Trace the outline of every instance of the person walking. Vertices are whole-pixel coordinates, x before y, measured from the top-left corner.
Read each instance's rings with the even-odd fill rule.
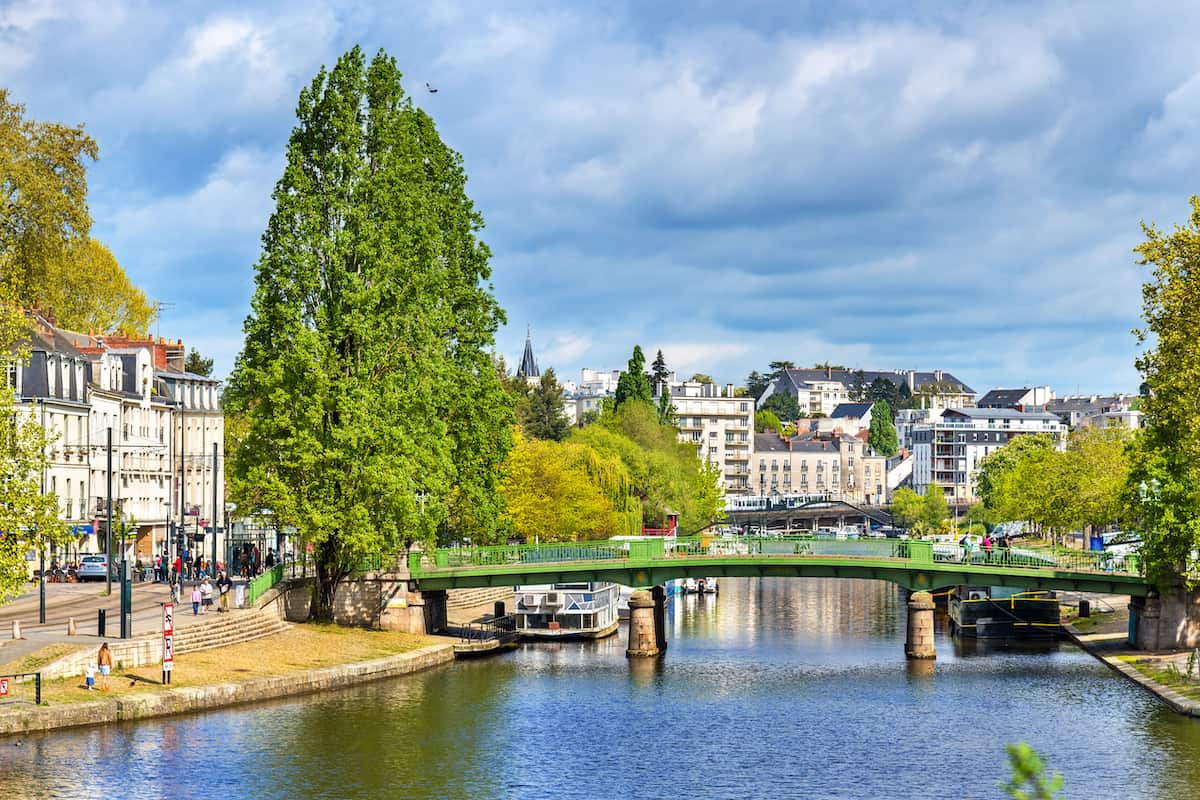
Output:
[[[101,645],[97,658],[97,665],[100,676],[100,691],[108,691],[109,685],[109,677],[112,667],[112,655],[107,642]]]
[[[194,616],[199,614],[199,610],[202,599],[202,594],[199,584],[193,586],[190,597]]]
[[[229,595],[232,588],[232,581],[226,572],[222,571],[217,582],[217,587],[219,592],[220,600],[219,612],[224,613],[229,611]]]
[[[202,599],[202,613],[207,614],[211,609],[213,602],[213,587],[208,577],[206,575],[202,580],[200,587]]]

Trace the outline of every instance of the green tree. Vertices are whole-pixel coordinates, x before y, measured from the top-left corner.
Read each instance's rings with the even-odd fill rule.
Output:
[[[891,513],[894,521],[899,527],[911,528],[922,519],[925,503],[924,498],[916,492],[907,487],[900,487],[893,494],[891,508]]]
[[[919,522],[923,523],[932,530],[936,530],[948,517],[949,513],[948,506],[942,487],[935,483],[929,483],[923,497],[923,502]]]
[[[1045,767],[1040,757],[1030,746],[1024,743],[1006,745],[1011,773],[1009,781],[1000,785],[1007,795],[1015,800],[1055,800],[1060,797],[1063,784],[1062,776],[1056,773],[1048,778],[1045,773]]]
[[[1021,485],[1021,477],[1028,472],[1022,467],[1032,450],[1044,454],[1054,450],[1054,442],[1048,434],[1028,434],[1015,437],[1004,446],[987,455],[981,462],[976,477],[976,493],[997,522],[1009,520],[1028,519],[1023,515],[1025,507],[1022,493],[1026,490]]]
[[[85,241],[92,224],[87,202],[86,160],[95,160],[98,154],[96,143],[85,133],[82,125],[70,126],[25,119],[25,106],[12,101],[7,90],[0,87],[0,275],[10,286],[10,299],[29,304],[39,299],[38,292],[46,286],[48,270],[65,260],[72,249]]]
[[[877,402],[881,401],[887,403],[890,408],[898,406],[899,396],[898,386],[886,378],[878,377],[872,381],[865,389],[864,401],[871,402]]]
[[[55,494],[44,492],[41,484],[48,462],[48,448],[52,440],[33,414],[18,405],[12,386],[6,381],[0,381],[0,476],[0,557],[0,602],[6,602],[21,591],[28,579],[26,555],[29,551],[67,542],[66,527],[59,519],[59,502]],[[7,375],[9,368],[26,360],[29,329],[25,317],[19,312],[11,287],[0,284],[0,375]]]
[[[661,385],[669,384],[670,376],[670,372],[667,366],[661,348],[656,352],[656,356],[651,368],[652,390],[657,391]]]
[[[747,378],[746,388],[748,394],[757,401],[766,390],[772,380],[768,377],[763,375],[756,371],[752,371]]]
[[[756,412],[755,417],[755,430],[759,433],[773,432],[782,435],[783,425],[778,416],[773,412],[769,410],[761,410]]]
[[[653,394],[648,377],[645,372],[645,358],[639,344],[635,346],[626,370],[620,374],[614,397],[615,407],[619,409],[623,405],[630,401],[643,402],[650,405],[653,401]]]
[[[696,373],[691,376],[690,381],[695,383],[708,384],[714,384],[715,382],[711,376],[703,373]]]
[[[796,369],[794,362],[786,360],[776,360],[769,363],[768,367],[770,371],[766,377],[768,381],[772,381],[783,375],[786,370],[792,369]]]
[[[677,421],[676,415],[669,387],[665,382],[661,387],[657,409],[659,423],[676,427]]]
[[[783,421],[793,421],[803,416],[796,397],[784,392],[776,392],[769,396],[759,407],[762,410],[774,412]]]
[[[467,532],[482,541],[495,536],[502,505],[498,489],[500,468],[513,440],[512,400],[503,389],[490,353],[503,314],[487,286],[489,250],[476,236],[484,223],[467,196],[461,157],[442,142],[431,119],[405,96],[394,60],[381,51],[368,65],[357,47],[339,58],[332,71],[322,69],[300,96],[284,171],[274,190],[275,208],[264,235],[244,348],[237,361],[226,396],[233,413],[246,415],[246,432],[229,465],[236,479],[253,489],[254,504],[271,507],[279,521],[297,526],[299,540],[314,547],[318,577],[315,617],[330,619],[335,588],[365,554]]]
[[[521,409],[520,421],[524,432],[531,437],[538,439],[560,441],[564,440],[570,432],[570,426],[564,412],[563,390],[556,378],[553,368],[548,368],[543,372],[537,385],[528,396],[528,402]]]
[[[184,363],[184,371],[198,375],[211,376],[213,371],[214,363],[213,358],[203,358],[199,351],[195,348],[191,348]]]
[[[846,366],[841,364],[836,364],[828,361],[815,363],[812,369],[841,371],[846,370]]]
[[[1136,331],[1139,345],[1148,346],[1135,362],[1146,384],[1141,403],[1145,424],[1136,449],[1126,494],[1133,511],[1145,521],[1142,551],[1150,579],[1166,584],[1177,583],[1182,575],[1193,586],[1200,578],[1200,565],[1195,558],[1200,545],[1200,394],[1195,390],[1200,383],[1200,254],[1200,196],[1192,196],[1189,221],[1167,233],[1143,223],[1145,241],[1136,248],[1140,265],[1150,267],[1150,280],[1143,285],[1142,314],[1146,326]]]
[[[58,325],[69,330],[106,332],[121,331],[142,334],[147,332],[155,316],[155,311],[143,292],[134,285],[106,246],[89,237],[69,245],[60,256],[29,278],[26,284],[27,297],[42,308],[51,310]]]
[[[879,454],[890,458],[898,453],[898,437],[892,418],[891,408],[886,401],[881,400],[874,403],[871,413],[871,419],[868,437],[868,444]]]
[[[865,375],[862,370],[858,370],[853,373],[854,376],[847,393],[850,400],[861,402],[865,400],[867,395],[867,385],[865,379]]]

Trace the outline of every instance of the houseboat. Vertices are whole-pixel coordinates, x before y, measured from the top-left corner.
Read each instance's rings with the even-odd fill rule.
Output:
[[[965,637],[988,638],[1043,638],[1057,636],[1062,630],[1058,598],[1052,590],[1025,591],[1017,589],[971,585],[955,587],[949,594],[948,612],[953,632]]]
[[[599,582],[573,582],[544,585],[520,586],[514,588],[514,602],[516,631],[519,637],[533,639],[563,639],[604,638],[618,629],[618,604],[621,586],[613,583]]]

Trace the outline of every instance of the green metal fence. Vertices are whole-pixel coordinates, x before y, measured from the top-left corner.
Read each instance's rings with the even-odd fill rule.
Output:
[[[247,592],[247,605],[253,606],[265,593],[283,579],[285,572],[285,566],[281,564],[273,567],[249,581]]]
[[[778,537],[702,536],[625,541],[609,540],[591,542],[440,548],[427,555],[412,552],[409,557],[410,571],[415,577],[462,569],[576,562],[651,562],[663,559],[706,557],[770,556],[827,558],[834,557],[901,560],[914,565],[932,565],[936,562],[1060,571],[1138,575],[1139,563],[1137,557],[1079,550],[1028,550],[1017,548],[982,550],[969,550],[955,543],[875,538],[843,539],[799,535]]]

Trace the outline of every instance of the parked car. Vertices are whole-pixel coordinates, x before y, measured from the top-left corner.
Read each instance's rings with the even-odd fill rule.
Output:
[[[78,579],[80,582],[90,580],[105,580],[108,573],[108,558],[104,555],[86,555],[82,557],[78,572]]]

